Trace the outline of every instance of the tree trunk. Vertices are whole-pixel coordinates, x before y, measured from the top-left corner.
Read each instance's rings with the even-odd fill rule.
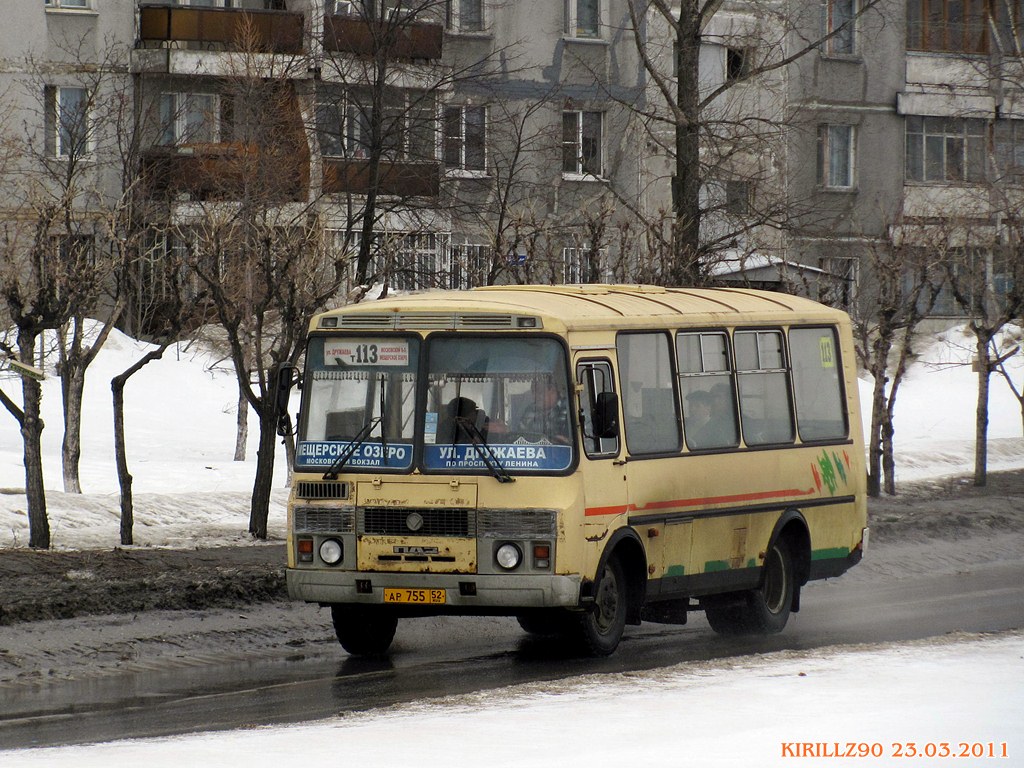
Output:
[[[267,532],[270,498],[272,488],[276,442],[276,416],[272,395],[264,395],[257,410],[259,417],[260,429],[256,471],[250,511],[249,533],[255,538],[263,540],[267,539]]]
[[[72,363],[63,367],[61,378],[63,402],[64,428],[62,443],[62,468],[64,492],[69,493],[82,493],[79,468],[81,455],[81,419],[83,396],[85,381],[85,369],[80,365]]]
[[[123,391],[128,380],[150,362],[161,358],[168,344],[163,344],[151,351],[123,372],[111,380],[114,417],[114,444],[117,473],[120,491],[120,507],[121,511],[120,530],[120,540],[122,545],[130,545],[134,543],[133,538],[134,512],[132,483],[134,479],[128,470],[124,424],[124,406]]]
[[[694,285],[703,282],[698,261],[700,230],[700,186],[701,182],[699,125],[699,89],[700,17],[695,3],[682,1],[676,43],[677,106],[681,114],[676,116],[675,133],[675,175],[672,181],[672,201],[674,220],[672,265],[667,276],[670,285]]]
[[[46,505],[42,463],[41,434],[45,425],[41,417],[42,390],[39,382],[27,376],[22,376],[23,414],[21,426],[26,483],[26,489],[29,523],[29,548],[49,549],[51,538]],[[36,334],[26,331],[18,331],[19,360],[29,365],[33,365]]]
[[[871,371],[874,378],[872,403],[871,420],[868,436],[868,478],[867,491],[869,496],[876,497],[880,495],[881,489],[883,445],[882,435],[887,413],[885,398],[885,388],[886,378],[883,367],[883,371]]]
[[[116,466],[120,493],[120,544],[129,545],[134,544],[133,537],[134,511],[132,486],[133,478],[128,469],[124,425],[124,405],[123,390],[129,374],[121,374],[112,379],[111,384],[113,403],[114,442]]]
[[[976,429],[974,485],[980,487],[987,485],[987,441],[989,381],[991,367],[989,353],[990,336],[976,330],[977,353],[978,395],[976,413]]]
[[[236,442],[234,456],[234,461],[238,462],[245,461],[248,435],[248,415],[249,403],[244,393],[240,388],[236,424]]]

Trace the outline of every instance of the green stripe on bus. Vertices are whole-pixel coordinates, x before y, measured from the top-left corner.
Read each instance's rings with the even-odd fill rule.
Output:
[[[704,573],[727,571],[725,570],[730,570],[730,564],[726,561],[707,561],[704,566]]]
[[[812,560],[840,559],[848,557],[851,549],[842,547],[817,550],[812,551]]]
[[[666,577],[680,577],[685,575],[685,569],[683,565],[672,565],[667,568],[666,573]]]

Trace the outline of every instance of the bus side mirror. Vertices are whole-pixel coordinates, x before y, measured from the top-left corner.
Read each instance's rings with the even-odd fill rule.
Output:
[[[288,436],[291,432],[290,419],[287,412],[291,389],[297,381],[297,367],[290,363],[281,363],[272,375],[275,387],[275,407],[278,418],[278,424],[277,431],[280,436]]]
[[[596,401],[593,411],[592,419],[594,427],[595,437],[602,438],[615,438],[619,435],[618,412],[618,398],[615,392],[602,392],[597,394]]]

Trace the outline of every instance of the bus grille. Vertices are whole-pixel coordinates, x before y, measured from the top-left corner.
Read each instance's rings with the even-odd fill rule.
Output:
[[[488,538],[509,537],[554,538],[556,534],[556,514],[555,510],[533,509],[488,509],[478,511],[478,523],[480,536]]]
[[[335,507],[329,508],[307,507],[297,507],[294,511],[294,528],[295,532],[343,533],[354,531],[355,513],[354,507]]]
[[[302,481],[296,483],[296,497],[304,499],[311,499],[315,500],[324,499],[347,499],[349,496],[349,484],[345,482],[320,482]]]
[[[476,515],[474,510],[433,508],[427,509],[392,508],[380,508],[368,507],[359,510],[359,533],[370,535],[455,537],[476,537]]]

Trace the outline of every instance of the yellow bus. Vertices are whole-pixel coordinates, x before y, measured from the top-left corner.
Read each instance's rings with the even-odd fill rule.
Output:
[[[330,607],[338,640],[352,654],[386,653],[401,618],[443,614],[515,616],[525,631],[560,636],[585,653],[612,654],[629,623],[685,623],[689,612],[701,610],[718,633],[779,633],[800,603],[800,587],[812,579],[837,576],[859,561],[867,543],[864,454],[849,320],[844,313],[796,296],[749,290],[586,285],[497,287],[405,295],[324,312],[312,319],[305,358],[293,488],[288,506],[288,589],[293,598]]]

